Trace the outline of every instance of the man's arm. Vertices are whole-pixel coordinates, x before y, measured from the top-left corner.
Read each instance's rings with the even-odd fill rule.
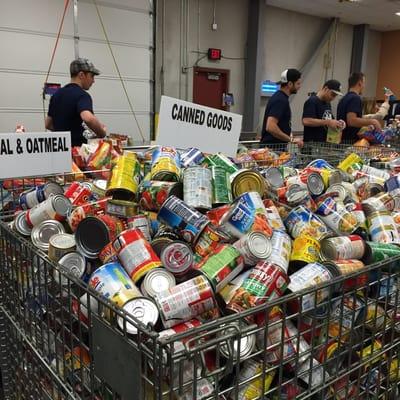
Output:
[[[45,120],[45,129],[52,131],[54,131],[54,127],[52,118],[49,116],[47,116]]]
[[[378,120],[374,119],[363,118],[357,117],[357,114],[353,112],[348,112],[346,116],[347,127],[348,126],[349,126],[357,128],[361,128],[366,126],[373,125],[376,130],[381,130],[382,128]]]
[[[278,119],[272,116],[267,117],[266,126],[266,131],[276,138],[282,141],[289,142],[290,142],[290,136],[286,134],[279,128],[278,123]]]
[[[100,122],[96,116],[91,112],[87,110],[80,112],[80,115],[82,119],[87,125],[97,136],[101,138],[106,136],[106,130],[104,125],[100,123]]]
[[[330,119],[324,120],[325,119],[308,118],[304,118],[303,117],[302,122],[304,126],[313,127],[324,127],[324,126],[333,128],[334,129],[343,127],[339,121]]]

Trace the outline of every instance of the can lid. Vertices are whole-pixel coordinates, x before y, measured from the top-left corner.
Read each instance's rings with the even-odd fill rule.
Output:
[[[307,187],[309,191],[312,195],[318,196],[322,194],[324,192],[325,188],[324,182],[322,177],[319,173],[315,172],[312,172],[308,175],[307,180]]]
[[[49,182],[45,185],[44,190],[46,200],[52,194],[57,195],[55,194],[63,195],[64,193],[62,186],[55,182]]]
[[[124,304],[123,309],[124,311],[133,316],[145,325],[150,323],[154,325],[156,324],[159,318],[159,311],[154,301],[150,299],[142,297],[138,297],[131,300]],[[118,325],[123,331],[126,326],[126,332],[133,335],[137,334],[138,332],[137,326],[134,325],[128,322],[124,323],[124,318],[118,315],[117,320]]]
[[[284,186],[284,182],[283,177],[280,170],[276,167],[270,167],[264,171],[264,176],[265,178],[271,186],[275,188],[279,188]]]
[[[73,235],[65,233],[59,233],[61,234],[56,234],[51,237],[49,241],[49,244],[56,248],[66,250],[74,247],[76,243],[75,242],[75,238]]]
[[[26,236],[30,236],[31,234],[32,229],[31,228],[28,224],[26,220],[26,215],[27,211],[23,211],[18,214],[17,215],[15,219],[15,229],[22,235]]]
[[[305,200],[309,194],[307,190],[298,185],[292,185],[288,190],[286,193],[286,198],[288,202],[289,203],[293,204],[297,204]]]
[[[269,239],[263,232],[259,231],[253,231],[248,234],[247,241],[249,249],[252,254],[259,259],[266,259],[271,255],[272,249],[271,241]]]
[[[231,175],[232,193],[235,198],[246,192],[257,192],[261,195],[265,194],[266,188],[266,183],[262,175],[256,171],[252,170],[238,170],[240,171]]]
[[[57,214],[64,217],[68,215],[72,209],[72,204],[70,200],[71,199],[69,199],[63,195],[55,194],[57,195],[53,195],[52,199],[52,203],[53,207]]]
[[[176,281],[172,273],[164,269],[160,268],[157,268],[150,271],[146,274],[142,284],[143,291],[141,291],[151,297],[160,292],[167,290],[172,287],[176,285]]]
[[[72,252],[63,256],[58,262],[61,265],[73,275],[80,279],[85,274],[86,270],[86,261],[84,256],[77,252]],[[59,272],[55,268],[54,273],[54,278],[57,284],[59,281]],[[61,275],[61,284],[64,285],[68,284],[68,280],[65,276]]]
[[[169,244],[162,249],[160,257],[162,263],[165,268],[173,273],[183,273],[190,269],[193,263],[193,253],[189,245],[185,243],[176,241]]]
[[[33,228],[31,234],[31,239],[33,244],[40,249],[47,252],[49,247],[49,241],[51,237],[57,234],[64,233],[66,232],[63,226],[60,222],[53,220],[48,220],[40,223]]]
[[[239,340],[238,340],[233,337],[232,339],[228,339],[221,345],[220,350],[221,354],[225,357],[229,359],[232,357],[235,361],[237,360],[239,355],[241,360],[242,360],[251,354],[255,348],[256,340],[255,334],[250,334],[245,336],[241,336]],[[222,332],[222,336],[242,332],[243,328],[240,323],[234,323],[227,326]]]

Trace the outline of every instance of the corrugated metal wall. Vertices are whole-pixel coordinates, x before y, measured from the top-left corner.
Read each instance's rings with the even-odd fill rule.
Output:
[[[0,132],[9,132],[14,130],[16,123],[23,123],[29,131],[44,131],[42,98],[41,93],[64,6],[64,0],[1,0],[0,21]],[[152,57],[153,51],[152,15],[152,2],[147,0],[114,0],[96,1],[130,98],[137,115],[141,129],[148,140],[150,134],[153,106],[152,101],[153,79]],[[130,110],[113,62],[92,0],[79,0],[78,7],[79,52],[81,57],[89,58],[102,73],[90,91],[94,101],[95,112],[111,132],[127,133],[136,141],[141,140],[137,126]],[[74,58],[73,19],[73,0],[70,3],[49,81],[64,84],[69,81],[69,63]],[[47,113],[48,99],[44,105]]]

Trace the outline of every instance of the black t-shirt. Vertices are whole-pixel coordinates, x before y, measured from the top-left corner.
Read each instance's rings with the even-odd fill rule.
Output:
[[[321,100],[318,96],[314,95],[309,97],[304,104],[303,110],[303,114],[302,118],[310,118],[327,120],[329,119],[333,119],[333,117],[330,103],[325,102]],[[304,142],[308,141],[325,142],[327,137],[327,127],[325,126],[314,127],[304,126]]]
[[[71,131],[71,142],[72,146],[79,146],[83,143],[86,143],[86,139],[83,136],[82,120],[79,114],[83,111],[89,111],[93,113],[92,99],[90,95],[78,85],[74,83],[70,83],[57,91],[51,98],[49,106],[48,114],[52,119],[55,132],[56,131]]]
[[[343,131],[342,137],[342,141],[351,141],[353,142],[358,140],[357,134],[360,129],[361,128],[348,126],[347,121],[347,113],[351,112],[355,113],[357,117],[362,117],[362,102],[361,97],[357,94],[353,92],[349,92],[339,101],[337,111],[337,118],[342,120],[346,122],[347,126]]]
[[[281,130],[286,134],[290,135],[291,131],[291,113],[289,101],[289,98],[283,91],[279,90],[270,98],[266,107],[265,112],[263,123],[261,143],[288,143],[274,137],[272,134],[266,131],[266,123],[269,116],[275,117],[278,121],[278,125]]]

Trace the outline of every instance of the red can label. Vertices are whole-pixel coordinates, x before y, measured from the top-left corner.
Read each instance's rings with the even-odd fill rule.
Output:
[[[82,205],[88,202],[91,192],[88,188],[82,185],[78,182],[73,182],[65,192],[65,196],[70,199],[71,203],[76,206]]]
[[[73,232],[75,232],[80,222],[85,218],[89,216],[98,216],[105,213],[106,206],[108,198],[106,198],[92,203],[87,203],[84,205],[76,207],[67,218],[69,226]]]

